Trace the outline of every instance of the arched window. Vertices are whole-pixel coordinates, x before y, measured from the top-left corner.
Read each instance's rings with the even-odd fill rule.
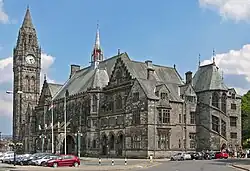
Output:
[[[96,95],[94,93],[92,101],[92,112],[97,112],[97,106],[98,100]]]
[[[212,95],[212,106],[219,108],[219,96],[217,92],[214,92]]]
[[[121,95],[118,95],[116,101],[116,109],[121,109],[122,107],[122,99]]]
[[[227,97],[226,93],[224,93],[222,94],[221,103],[221,109],[225,114],[226,112],[226,103]]]
[[[33,75],[30,80],[30,91],[33,91],[34,92],[36,87],[35,86],[35,77]]]
[[[25,78],[24,91],[25,89],[28,93],[30,90],[30,80],[28,76],[26,76]]]

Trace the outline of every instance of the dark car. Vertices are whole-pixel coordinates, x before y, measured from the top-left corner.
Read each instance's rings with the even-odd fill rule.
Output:
[[[73,166],[78,167],[80,164],[80,160],[77,156],[71,155],[61,155],[61,156],[55,159],[49,160],[46,162],[46,166],[51,167],[66,166]]]

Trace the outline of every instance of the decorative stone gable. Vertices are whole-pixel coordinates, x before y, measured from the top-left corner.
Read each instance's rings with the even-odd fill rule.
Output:
[[[121,58],[118,58],[115,65],[113,70],[111,76],[110,80],[108,84],[108,88],[110,85],[111,87],[114,86],[118,86],[128,82],[132,79],[131,75],[127,69],[126,65],[125,64],[122,60]]]
[[[39,98],[38,106],[41,106],[45,104],[45,102],[49,100],[49,102],[51,98],[52,98],[50,90],[47,82],[45,81],[42,88],[41,94]]]

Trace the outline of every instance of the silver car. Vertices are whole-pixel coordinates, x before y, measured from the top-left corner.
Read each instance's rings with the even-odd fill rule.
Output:
[[[58,155],[45,155],[47,156],[43,156],[35,160],[34,161],[36,165],[41,166],[45,166],[45,164],[48,160],[55,159],[59,157]]]

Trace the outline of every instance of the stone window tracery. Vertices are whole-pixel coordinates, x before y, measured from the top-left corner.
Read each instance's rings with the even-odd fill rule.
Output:
[[[227,102],[226,104],[227,97],[226,93],[224,93],[222,94],[221,103],[221,109],[225,114],[226,112],[226,108]]]
[[[161,125],[161,123],[165,123],[169,124],[170,122],[170,110],[168,109],[159,109],[158,112],[158,120]]]
[[[122,72],[119,70],[117,70],[116,73],[116,79],[118,84],[122,82]]]
[[[30,89],[29,87],[30,91],[34,92],[35,90],[35,77],[33,75],[30,80],[30,85],[29,83]]]
[[[217,92],[214,92],[212,95],[212,106],[219,108],[219,96]]]
[[[191,150],[192,149],[196,148],[196,133],[189,133],[190,145]]]
[[[30,80],[28,76],[25,77],[25,83],[24,88],[28,93],[30,90]]]
[[[159,131],[158,136],[158,148],[161,149],[169,149],[169,145],[170,147],[169,142],[169,134],[167,132],[163,131]]]
[[[220,128],[219,122],[219,118],[215,116],[212,116],[212,130],[218,132],[219,134],[219,126]]]
[[[141,135],[133,135],[131,139],[131,145],[133,149],[140,149],[141,147],[141,142],[142,138]]]
[[[94,94],[93,96],[92,103],[92,112],[97,112],[97,104],[98,102],[97,95]]]
[[[139,109],[135,109],[134,111],[133,109],[132,116],[132,122],[135,126],[136,125],[140,124],[140,110]]]
[[[226,137],[226,122],[223,120],[221,120],[221,135],[224,137]]]
[[[161,95],[160,99],[161,98],[163,100],[168,100],[168,93],[164,92],[162,92]]]
[[[116,109],[122,109],[122,99],[121,95],[118,95],[116,101]]]

